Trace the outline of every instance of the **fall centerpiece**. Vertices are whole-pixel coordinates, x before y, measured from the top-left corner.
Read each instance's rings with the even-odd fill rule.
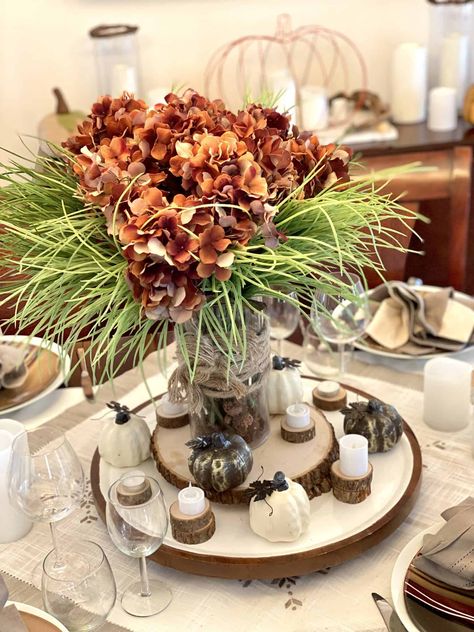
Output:
[[[290,299],[305,315],[317,289],[331,292],[330,273],[334,268],[357,270],[362,276],[365,265],[381,271],[381,264],[373,252],[390,241],[382,223],[391,217],[408,218],[412,214],[375,187],[375,179],[350,181],[351,151],[344,147],[320,144],[317,136],[292,127],[290,116],[260,104],[249,104],[237,112],[229,111],[221,100],[209,100],[189,89],[181,97],[170,92],[165,102],[152,107],[126,93],[117,98],[103,97],[94,104],[89,117],[52,157],[35,157],[30,163],[13,158],[1,173],[0,218],[3,227],[1,302],[14,301],[17,307],[11,321],[20,329],[27,327],[62,344],[66,352],[87,338],[92,368],[104,361],[108,378],[120,368],[115,355],[124,335],[129,336],[121,350],[141,363],[152,337],[164,349],[170,330],[174,330],[180,362],[169,383],[171,401],[186,400],[196,435],[219,431],[236,432],[252,445],[263,441],[267,432],[268,412],[264,383],[270,364],[268,327],[261,296],[285,296],[291,289],[298,297]]]

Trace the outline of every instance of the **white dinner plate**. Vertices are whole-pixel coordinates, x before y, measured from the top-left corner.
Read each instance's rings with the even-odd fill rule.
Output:
[[[71,360],[69,356],[65,354],[60,346],[55,343],[49,343],[46,345],[41,338],[37,337],[29,338],[28,336],[16,335],[0,335],[0,342],[27,342],[29,345],[39,347],[43,344],[45,344],[44,348],[61,358],[61,365],[57,375],[54,380],[47,385],[43,390],[22,402],[7,408],[3,408],[0,412],[0,417],[6,417],[8,414],[21,409],[41,399],[55,390],[63,383],[71,368]]]
[[[370,354],[383,357],[410,361],[423,360],[428,360],[439,356],[456,354],[458,356],[472,349],[472,345],[468,345],[463,349],[459,351],[442,351],[435,353],[430,353],[413,356],[407,354],[397,353],[392,351],[375,348],[366,343],[363,338],[354,342],[354,347],[360,350]],[[462,292],[454,291],[454,298],[460,302],[474,309],[474,299],[470,296]],[[410,287],[416,291],[433,292],[443,289],[442,287],[428,285]],[[368,295],[369,297],[374,290],[369,290]]]
[[[53,616],[38,608],[31,606],[27,604],[14,601],[8,601],[5,605],[15,605],[18,611],[36,616],[37,618],[49,623],[57,627],[60,632],[68,632],[67,628],[58,620]]]
[[[407,543],[398,556],[392,571],[391,582],[391,592],[393,605],[396,612],[408,632],[419,632],[419,628],[413,623],[408,613],[405,602],[404,589],[404,584],[406,575],[411,562],[422,546],[424,535],[437,532],[441,528],[444,523],[440,522],[419,533],[411,540]]]

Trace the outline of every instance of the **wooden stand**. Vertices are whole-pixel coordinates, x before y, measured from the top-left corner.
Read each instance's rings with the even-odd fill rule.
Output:
[[[351,504],[358,504],[367,498],[371,492],[371,484],[373,472],[373,467],[369,462],[369,469],[366,475],[359,477],[348,477],[343,474],[340,469],[340,461],[335,461],[331,467],[331,478],[334,496],[340,501]]]
[[[176,500],[170,507],[170,522],[174,539],[181,543],[188,544],[200,544],[210,539],[213,535],[215,531],[215,517],[208,500],[206,499],[206,507],[202,513],[194,516],[190,516],[182,513],[179,509],[179,504]]]
[[[312,392],[313,404],[318,408],[325,411],[336,411],[342,409],[347,403],[347,393],[345,389],[340,385],[339,391],[336,396],[330,397],[321,397],[318,393],[318,387],[315,387]]]
[[[207,498],[214,502],[229,504],[249,503],[249,484],[261,477],[263,469],[266,478],[271,478],[279,468],[284,471],[286,476],[304,487],[310,499],[320,495],[331,490],[330,468],[332,463],[339,458],[339,446],[332,426],[321,411],[311,408],[311,419],[315,426],[316,436],[301,443],[290,443],[282,438],[280,428],[284,415],[274,416],[270,425],[270,433],[267,441],[253,450],[253,467],[245,482],[237,487],[223,492],[216,492],[212,490],[204,490]],[[157,426],[151,440],[152,453],[158,470],[167,481],[179,489],[195,483],[188,466],[189,449],[185,444],[191,438],[189,426],[171,430]]]
[[[311,440],[315,437],[316,431],[315,424],[313,419],[311,419],[309,425],[303,428],[295,428],[290,426],[286,423],[285,419],[282,419],[281,424],[281,437],[286,441],[292,443],[303,443]]]

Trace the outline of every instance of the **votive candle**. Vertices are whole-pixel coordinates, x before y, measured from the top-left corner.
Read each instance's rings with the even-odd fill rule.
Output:
[[[205,496],[203,490],[190,484],[189,486],[179,491],[178,496],[178,503],[180,512],[185,515],[194,516],[201,514],[205,509]]]
[[[286,412],[286,417],[287,425],[292,428],[306,428],[310,423],[310,410],[308,405],[302,403],[299,403],[288,406]]]
[[[340,469],[343,475],[349,477],[358,477],[365,476],[369,470],[368,459],[368,440],[364,436],[356,434],[343,435],[339,441],[340,455]]]

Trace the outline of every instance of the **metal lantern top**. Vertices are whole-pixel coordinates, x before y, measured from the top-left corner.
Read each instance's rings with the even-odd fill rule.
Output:
[[[257,100],[263,95],[278,92],[284,85],[285,76],[294,83],[293,96],[295,105],[300,102],[301,88],[305,86],[317,86],[324,89],[329,97],[342,93],[347,95],[355,91],[365,91],[367,84],[367,72],[364,60],[357,46],[345,34],[320,26],[310,25],[292,29],[290,15],[284,14],[278,17],[276,33],[272,35],[250,35],[239,38],[219,48],[212,56],[206,69],[205,78],[206,94],[222,97],[227,104],[240,105],[246,100]]]

